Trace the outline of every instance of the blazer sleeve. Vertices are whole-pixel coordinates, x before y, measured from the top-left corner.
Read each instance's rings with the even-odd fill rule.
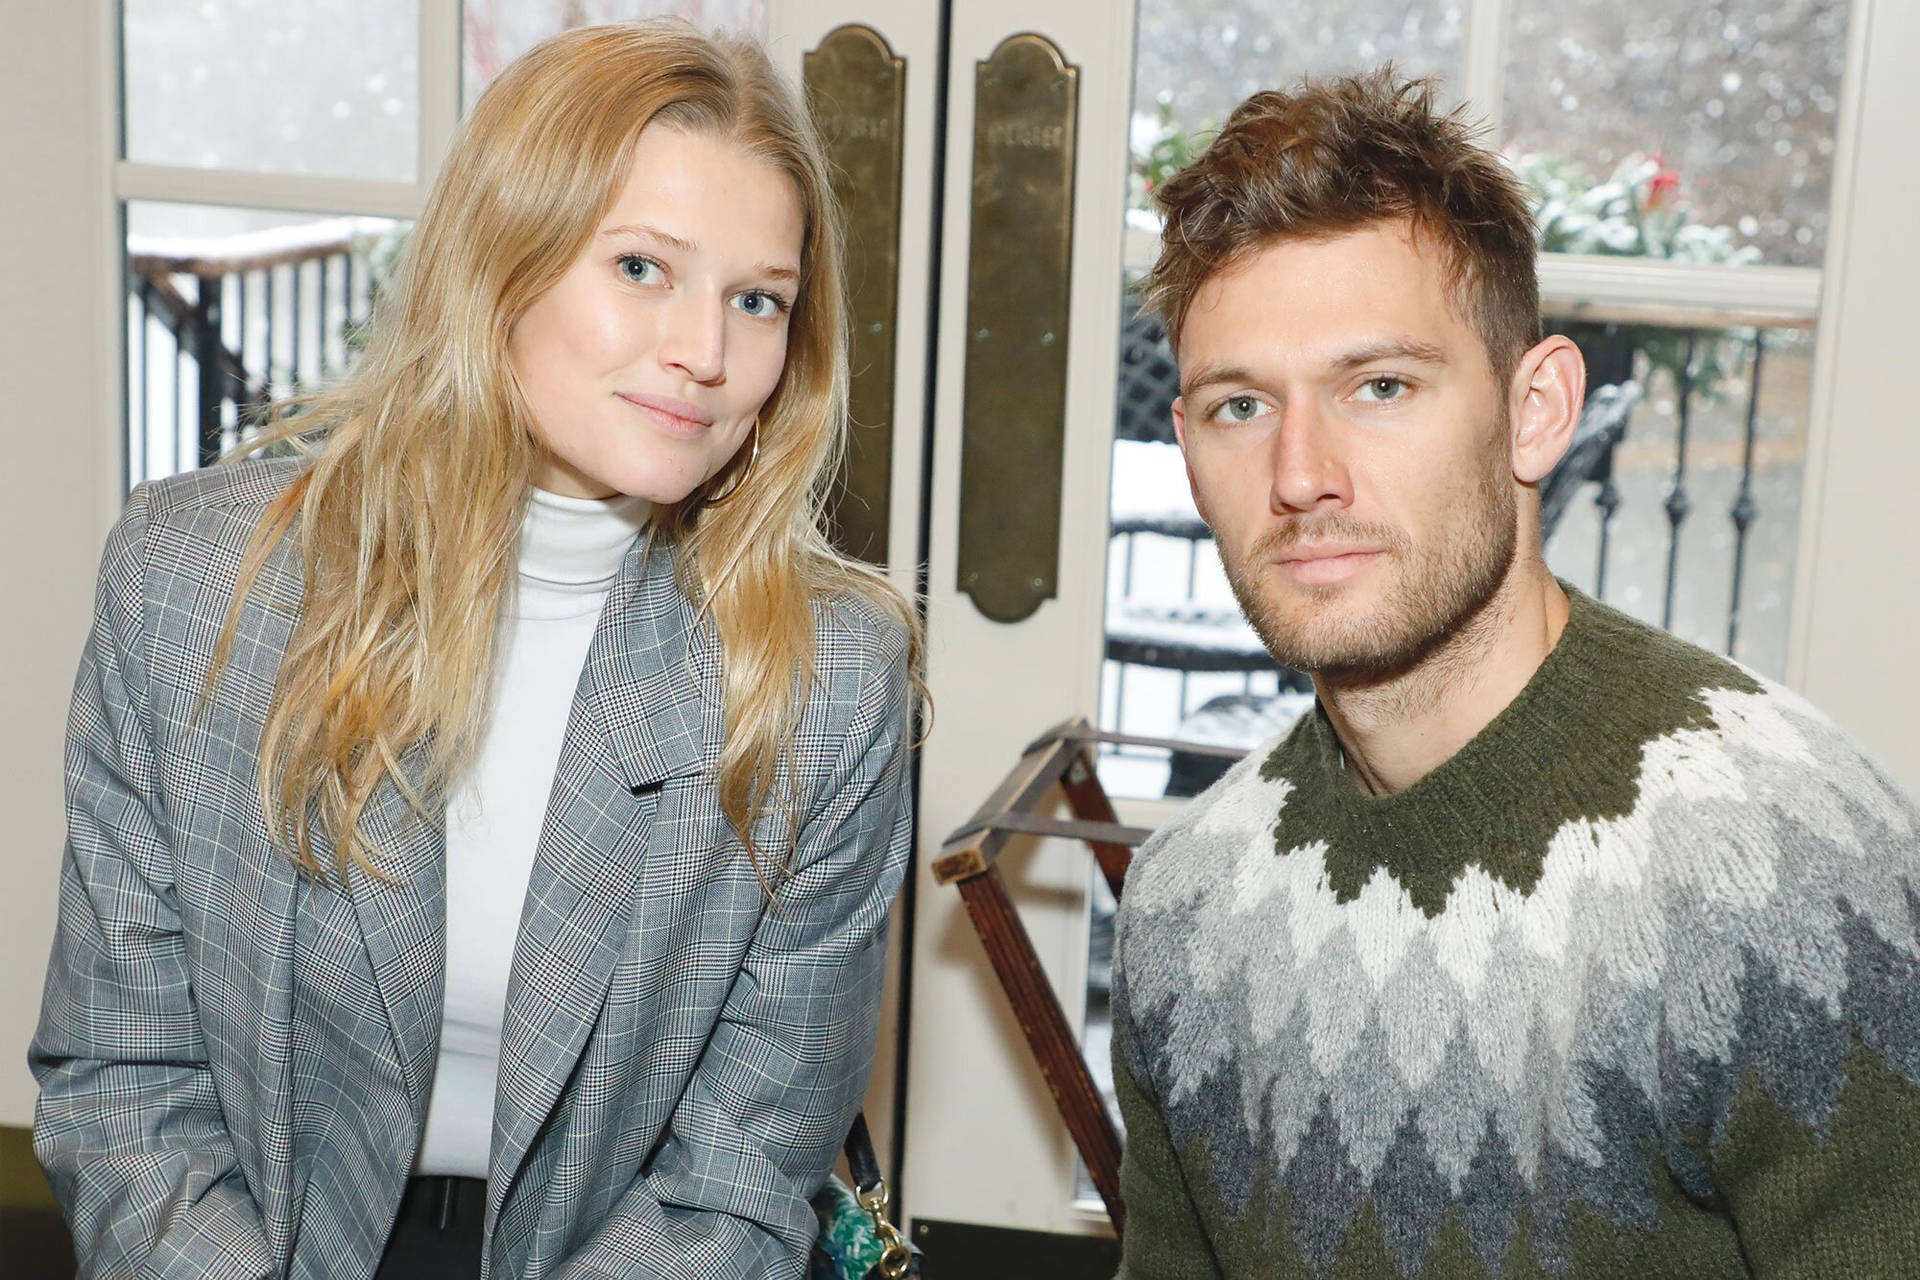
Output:
[[[909,856],[909,699],[904,636],[891,631],[863,665],[850,715],[829,716],[829,725],[844,726],[833,763],[802,825],[791,868],[758,927],[699,1067],[688,1084],[647,1172],[560,1271],[567,1280],[655,1277],[760,1277],[800,1280],[819,1226],[808,1199],[826,1179],[863,1097],[871,1067],[883,975],[887,920]]]
[[[70,1225],[82,1277],[266,1277],[275,1271],[257,1206],[249,1193],[215,1092],[190,981],[187,948],[177,907],[146,683],[143,561],[148,509],[146,490],[136,489],[105,547],[92,628],[73,693],[66,748],[67,840],[61,869],[59,913],[38,1028],[29,1049],[29,1064],[40,1084],[33,1137],[36,1151]]]

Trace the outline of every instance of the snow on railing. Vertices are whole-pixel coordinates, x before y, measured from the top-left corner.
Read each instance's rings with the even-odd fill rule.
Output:
[[[258,270],[294,262],[334,256],[377,241],[390,232],[395,224],[391,219],[367,217],[338,217],[289,226],[216,237],[161,236],[130,233],[127,238],[128,263],[136,273],[152,275],[155,271],[210,276]]]
[[[139,481],[209,463],[238,441],[245,425],[276,401],[313,388],[345,371],[354,358],[354,333],[369,316],[374,288],[369,258],[398,225],[389,219],[344,217],[218,237],[128,235],[129,301],[128,386],[130,480]]]

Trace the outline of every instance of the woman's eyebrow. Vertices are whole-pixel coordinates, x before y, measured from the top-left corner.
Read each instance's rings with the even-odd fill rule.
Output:
[[[623,237],[638,236],[656,241],[681,253],[690,254],[698,252],[698,244],[645,224],[634,223],[605,228],[598,233],[599,238],[619,239]],[[764,278],[797,283],[800,279],[798,268],[782,265],[760,264],[755,267],[755,274]]]
[[[614,238],[637,235],[652,239],[683,253],[695,253],[698,247],[695,243],[644,224],[625,224],[603,229],[598,233],[600,238]]]

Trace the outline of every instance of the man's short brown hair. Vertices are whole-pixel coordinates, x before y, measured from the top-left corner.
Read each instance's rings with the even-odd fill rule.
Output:
[[[1147,282],[1147,302],[1159,314],[1176,349],[1188,309],[1207,280],[1239,259],[1278,240],[1332,237],[1382,222],[1404,220],[1446,256],[1446,275],[1458,314],[1479,331],[1495,376],[1504,379],[1541,335],[1533,224],[1523,184],[1499,156],[1476,144],[1461,110],[1443,114],[1435,108],[1433,80],[1399,80],[1390,67],[1363,75],[1306,83],[1293,92],[1263,91],[1241,102],[1201,157],[1162,186],[1157,197],[1166,214],[1162,251]]]

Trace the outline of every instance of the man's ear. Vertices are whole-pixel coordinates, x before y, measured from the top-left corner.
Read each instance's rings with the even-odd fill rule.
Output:
[[[1571,445],[1583,408],[1586,379],[1584,360],[1576,344],[1562,335],[1551,335],[1522,355],[1509,386],[1510,448],[1514,475],[1519,482],[1531,484],[1544,480]]]
[[[1187,428],[1183,397],[1176,397],[1172,404],[1171,414],[1176,440],[1182,452],[1191,494],[1203,521],[1208,521],[1188,449]]]

